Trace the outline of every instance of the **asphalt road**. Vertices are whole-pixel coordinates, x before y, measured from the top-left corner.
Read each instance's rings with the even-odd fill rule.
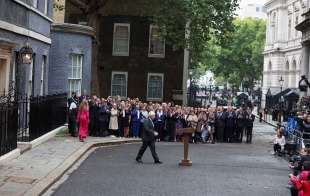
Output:
[[[149,149],[143,158],[144,164],[136,164],[134,160],[140,146],[140,144],[124,145],[106,148],[99,148],[92,153],[76,170],[66,176],[67,179],[56,189],[53,195],[58,196],[150,196],[154,195],[167,196],[283,196],[290,196],[287,186],[289,170],[287,166],[288,164],[285,160],[272,156],[270,153],[272,147],[270,140],[274,134],[273,129],[269,126],[256,123],[255,128],[254,144],[206,144],[190,145],[190,156],[193,163],[193,167],[183,168],[178,166],[178,162],[182,158],[183,152],[183,148],[181,143],[157,143],[157,149],[160,159],[165,163],[161,165],[154,165]]]

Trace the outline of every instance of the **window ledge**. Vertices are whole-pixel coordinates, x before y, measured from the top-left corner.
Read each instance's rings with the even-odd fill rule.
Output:
[[[163,98],[149,98],[148,96],[147,101],[155,101],[162,102],[163,100]]]
[[[112,53],[112,56],[129,56],[129,53]]]
[[[157,54],[150,54],[149,52],[148,57],[151,58],[165,58],[165,55],[164,54],[160,54],[156,55]]]

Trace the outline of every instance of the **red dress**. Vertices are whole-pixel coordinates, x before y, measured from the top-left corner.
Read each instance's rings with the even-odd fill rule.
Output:
[[[79,138],[82,139],[86,138],[88,136],[88,132],[89,116],[89,111],[87,110],[82,110],[78,112],[77,120],[79,124]]]
[[[298,191],[298,196],[310,196],[310,182],[307,180],[309,173],[308,171],[305,171],[301,172],[299,180],[296,176],[292,176],[291,179],[292,183],[293,182],[296,187]]]

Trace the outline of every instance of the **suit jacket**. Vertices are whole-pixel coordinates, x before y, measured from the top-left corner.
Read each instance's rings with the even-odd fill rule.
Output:
[[[132,122],[140,122],[140,121],[142,118],[142,113],[138,110],[135,108],[131,113],[131,118]],[[139,115],[138,117],[138,113],[139,111]]]
[[[109,122],[110,118],[110,111],[107,105],[102,105],[99,109],[99,115],[98,120],[101,122]]]
[[[143,120],[142,129],[142,138],[143,142],[146,142],[155,141],[155,137],[154,133],[155,129],[154,130],[154,125],[150,119],[148,118]]]
[[[227,112],[226,115],[226,127],[235,127],[236,121],[236,116],[235,112]]]

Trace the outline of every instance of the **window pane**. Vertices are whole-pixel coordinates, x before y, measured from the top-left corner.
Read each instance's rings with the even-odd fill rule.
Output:
[[[120,38],[128,39],[128,27],[126,26],[116,26],[116,31],[115,29],[116,33],[116,35],[119,39]]]
[[[126,96],[126,91],[127,87],[126,76],[125,74],[113,74],[112,83],[112,96],[119,96],[117,95],[124,97]]]
[[[84,56],[80,55],[73,54],[72,57],[72,64],[70,68],[69,78],[83,79],[82,78],[82,72],[81,74],[82,69],[83,57]]]
[[[165,43],[163,39],[160,36],[159,29],[156,27],[151,26],[150,39],[150,54],[157,55],[164,55],[164,47]]]
[[[128,53],[129,35],[129,27],[127,26],[123,26],[117,25],[116,27],[115,25],[114,40],[114,45],[113,52],[118,53]]]
[[[151,75],[150,77],[149,75],[148,90],[148,98],[153,98],[162,99],[162,86],[163,88],[162,80],[162,76],[157,76]]]

